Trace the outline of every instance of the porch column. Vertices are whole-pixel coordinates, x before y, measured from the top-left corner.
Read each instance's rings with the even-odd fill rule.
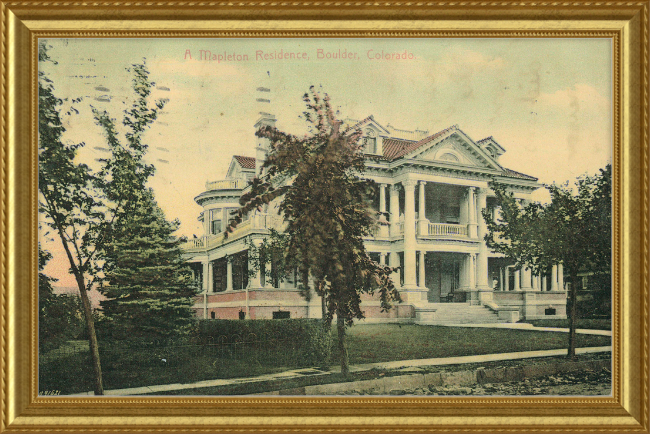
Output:
[[[477,285],[478,289],[488,289],[492,287],[488,281],[488,248],[483,238],[487,232],[487,226],[482,216],[482,210],[486,208],[487,190],[483,188],[479,190],[477,198],[477,214],[479,219],[478,224],[479,248],[479,253],[477,257],[477,274],[478,278]]]
[[[253,275],[253,276],[249,278],[249,282],[248,287],[251,288],[262,288],[261,275],[261,270],[258,268]],[[249,255],[249,270],[255,270],[255,265],[252,260],[251,255]],[[255,240],[254,243],[258,249],[263,242],[260,240]]]
[[[506,290],[505,289],[504,281],[505,277],[505,267],[500,267],[500,271],[499,269],[500,274],[499,290],[502,291]]]
[[[542,273],[540,274],[541,278],[541,291],[546,291],[547,289],[547,276],[544,274]]]
[[[563,264],[559,263],[557,267],[558,269],[558,290],[563,291],[565,290],[564,282],[563,277]]]
[[[418,235],[423,236],[428,234],[428,220],[426,219],[425,192],[426,181],[419,181],[419,202]]]
[[[232,259],[227,257],[226,262],[227,265],[226,282],[227,283],[226,288],[227,291],[232,291],[233,289],[232,267]]]
[[[504,267],[504,290],[506,291],[510,291],[509,283],[509,279],[510,267]]]
[[[386,184],[380,184],[379,187],[380,198],[379,207],[379,212],[384,213],[386,212],[386,192],[385,190],[387,186]]]
[[[401,183],[405,190],[404,230],[404,287],[408,289],[412,289],[417,287],[416,282],[416,249],[415,218],[415,200],[414,189],[416,182],[412,180],[407,180]]]
[[[203,292],[207,293],[208,292],[210,287],[209,282],[209,271],[210,263],[209,261],[202,263],[203,269],[202,277],[203,279],[202,286]]]
[[[386,216],[386,190],[387,184],[379,184],[380,191],[380,201],[379,205],[380,219],[379,235],[382,237],[388,237],[390,229],[387,223]]]
[[[380,253],[380,265],[385,266],[386,264],[386,254],[384,253]]]
[[[399,257],[398,252],[391,252],[389,257],[390,267],[397,269],[391,274],[391,278],[395,287],[399,289],[401,285],[400,282],[400,271],[399,269],[400,265],[400,261]]]
[[[530,268],[524,267],[522,270],[522,280],[521,289],[524,290],[530,290],[531,288],[531,272]]]
[[[214,265],[212,261],[209,261],[208,264],[208,288],[207,292],[214,292],[213,273]]]
[[[471,290],[475,289],[476,285],[476,259],[475,261],[476,254],[470,253],[467,258],[467,280],[470,291]]]
[[[515,291],[519,291],[521,290],[520,283],[520,270],[516,270],[515,272],[514,270],[514,289]]]
[[[558,281],[557,283],[558,277],[558,266],[553,264],[552,268],[551,279],[551,284],[550,291],[557,291],[558,289]]]
[[[394,237],[399,235],[399,188],[398,184],[393,184],[390,189],[390,234]]]
[[[539,286],[538,283],[539,279],[539,275],[537,274],[533,274],[532,277],[532,289],[534,290],[538,290]]]
[[[476,216],[475,193],[475,187],[469,187],[468,192],[467,204],[468,212],[468,236],[471,238],[477,238],[478,233],[477,232]]]
[[[425,288],[426,287],[425,282],[425,272],[426,274],[425,265],[425,251],[421,250],[420,252],[419,250],[419,283],[421,288]]]

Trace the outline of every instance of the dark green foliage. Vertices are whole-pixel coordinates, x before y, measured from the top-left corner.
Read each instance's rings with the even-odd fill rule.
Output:
[[[390,277],[393,269],[374,262],[366,250],[363,239],[376,225],[376,214],[370,207],[376,187],[372,181],[361,178],[365,168],[362,145],[359,141],[362,131],[345,128],[334,112],[327,94],[323,96],[312,86],[303,98],[307,108],[303,114],[311,133],[300,138],[267,126],[261,127],[255,135],[270,141],[270,150],[264,165],[265,172],[251,182],[250,191],[241,197],[241,208],[228,227],[228,233],[242,221],[244,215],[267,204],[277,198],[281,198],[279,211],[287,224],[284,263],[297,267],[301,292],[309,299],[311,277],[315,292],[324,299],[324,319],[328,327],[336,314],[340,346],[339,351],[345,352],[345,327],[353,325],[353,320],[365,317],[360,307],[362,293],[379,294],[382,310],[389,310],[393,302],[400,302],[401,298]],[[342,357],[342,372],[347,373],[346,357]]]
[[[611,273],[612,229],[611,221],[612,173],[610,164],[594,176],[585,176],[578,178],[573,189],[566,184],[545,186],[550,191],[552,202],[547,205],[533,203],[523,206],[518,203],[503,185],[492,183],[491,187],[495,192],[501,211],[501,219],[497,222],[492,221],[489,209],[483,213],[489,232],[485,238],[488,247],[515,260],[518,268],[525,266],[530,268],[536,273],[547,270],[555,264],[563,264],[566,279],[571,283],[567,308],[570,323],[569,344],[569,357],[575,356],[575,320],[577,316],[577,292],[581,284],[578,274],[582,272],[592,273],[602,283],[607,282]]]
[[[39,354],[61,345],[65,340],[77,339],[81,336],[85,328],[83,317],[83,307],[79,296],[66,294],[58,295],[54,294],[51,283],[57,280],[45,275],[42,271],[44,266],[51,257],[50,253],[43,250],[39,247]]]
[[[201,344],[233,344],[237,342],[256,342],[283,341],[287,343],[295,343],[297,351],[291,365],[310,366],[322,366],[326,365],[330,355],[331,343],[330,335],[319,320],[309,319],[288,319],[284,320],[258,320],[252,321],[230,320],[199,320],[192,334],[193,342]]]
[[[130,215],[119,218],[115,223],[111,242],[107,245],[105,270],[107,285],[102,288],[102,292],[108,299],[101,302],[104,318],[101,323],[101,336],[114,340],[143,341],[165,341],[183,334],[196,316],[191,308],[196,290],[189,267],[182,260],[179,240],[172,235],[177,229],[178,222],[168,222],[153,199],[153,192],[145,189],[138,201],[133,201]]]
[[[76,159],[78,151],[84,144],[66,144],[62,138],[65,129],[62,123],[60,113],[64,101],[54,96],[54,84],[43,72],[39,70],[39,146],[38,150],[39,176],[38,180],[39,196],[38,200],[39,212],[44,224],[52,228],[61,242],[80,293],[92,357],[92,366],[95,376],[94,392],[98,395],[103,394],[102,375],[92,309],[87,293],[99,277],[99,265],[97,260],[106,239],[106,234],[110,224],[110,219],[106,214],[108,210],[96,188],[96,178],[91,173],[87,165],[78,163]],[[39,65],[50,60],[45,43],[39,42]],[[75,105],[80,99],[70,101]],[[78,112],[73,106],[69,111]]]

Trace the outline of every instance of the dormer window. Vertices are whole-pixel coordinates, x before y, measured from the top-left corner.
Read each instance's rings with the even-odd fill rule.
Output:
[[[363,138],[364,150],[365,153],[376,154],[377,152],[377,142],[376,133],[371,129],[367,129],[365,132],[365,137]]]

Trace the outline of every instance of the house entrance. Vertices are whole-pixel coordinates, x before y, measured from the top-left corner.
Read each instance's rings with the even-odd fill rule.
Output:
[[[463,258],[462,254],[435,252],[427,252],[425,256],[425,285],[428,289],[427,296],[428,301],[433,303],[448,302],[465,302],[465,293],[458,291],[460,284],[460,274],[461,262]]]

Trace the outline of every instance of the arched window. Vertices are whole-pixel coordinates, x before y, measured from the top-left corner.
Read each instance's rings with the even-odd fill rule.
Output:
[[[376,153],[376,144],[377,140],[375,131],[369,128],[365,130],[365,137],[363,138],[364,148],[364,152],[373,154]]]
[[[439,160],[454,162],[459,162],[459,161],[458,157],[453,154],[449,153],[443,153],[439,158]]]

